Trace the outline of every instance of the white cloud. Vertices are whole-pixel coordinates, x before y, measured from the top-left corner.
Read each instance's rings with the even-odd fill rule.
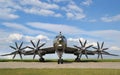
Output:
[[[71,42],[78,42],[79,40],[79,38],[68,38],[67,40]]]
[[[27,8],[23,9],[24,11],[24,12],[32,14],[40,15],[45,16],[50,16],[57,17],[61,17],[63,16],[59,13],[55,13],[54,11],[48,9],[44,9],[34,8]]]
[[[45,16],[50,16],[50,15],[52,16],[56,13],[54,11],[43,9],[31,8],[30,9],[26,8],[23,10],[27,13],[35,14]]]
[[[104,17],[103,17],[100,19],[104,22],[111,22],[120,21],[120,14],[117,15],[109,17],[108,16]]]
[[[60,2],[68,2],[73,0],[53,0],[53,2],[59,3]]]
[[[13,1],[11,0],[0,0],[0,19],[10,20],[19,18],[20,16],[14,13],[18,10],[16,9],[21,9],[21,7]]]
[[[85,40],[84,38],[68,38],[68,41],[73,42],[79,42],[80,39],[83,43]]]
[[[86,47],[90,45],[97,46],[97,43],[93,41],[87,40],[89,39],[81,38],[68,38],[68,42],[76,42],[76,44],[80,42],[78,41],[81,40],[83,44],[85,41],[86,39],[87,41]]]
[[[40,35],[34,36],[30,36],[17,33],[11,33],[13,34],[8,34],[10,35],[6,38],[7,40],[7,42],[22,41],[29,42],[31,40],[35,40],[36,41],[40,39],[41,40],[45,40],[46,41],[50,39],[47,37],[47,36],[39,34]]]
[[[97,36],[97,37],[101,37],[107,40],[113,40],[111,41],[116,40],[115,42],[119,41],[120,33],[120,31],[116,30],[101,30],[99,31],[94,31],[88,32],[88,35]]]
[[[15,34],[11,34],[8,36],[8,40],[21,40],[23,36],[22,34],[14,33]]]
[[[50,3],[39,1],[41,0],[30,0],[28,1],[24,0],[20,0],[21,5],[25,6],[22,8],[25,8],[21,10],[27,13],[39,15],[46,16],[60,17],[63,16],[59,13],[57,13],[53,10],[58,10],[60,7],[58,5]],[[28,8],[27,5],[31,6]]]
[[[67,14],[66,12],[66,16],[69,18],[73,18],[75,16],[73,14],[68,12]]]
[[[114,50],[120,50],[120,47],[114,46],[113,46],[109,49]]]
[[[28,25],[35,28],[43,29],[48,31],[57,32],[57,33],[61,31],[64,33],[75,34],[79,33],[83,33],[84,31],[81,30],[76,27],[72,26],[65,25],[59,24],[52,24],[48,23],[34,22],[30,22],[26,24]]]
[[[7,19],[7,20],[11,19],[15,19],[19,18],[19,16],[14,14],[14,10],[9,8],[0,8],[0,19]]]
[[[19,15],[15,14],[17,11],[21,11],[27,13],[39,15],[45,16],[60,17],[63,15],[59,13],[58,12],[57,14],[55,10],[59,10],[60,7],[56,4],[52,3],[48,3],[43,1],[37,0],[27,0],[29,1],[23,0],[18,1],[10,0],[0,0],[0,18],[3,19],[16,19],[20,17]]]
[[[73,2],[69,3],[66,7],[62,7],[62,11],[63,9],[66,13],[66,17],[67,15],[68,19],[78,19],[76,20],[81,19],[82,19],[86,17],[87,16],[83,13],[83,9],[79,7]]]
[[[10,0],[0,0],[0,8],[13,8],[13,10],[17,9],[21,9],[21,8],[17,2],[18,1]]]
[[[40,0],[27,0],[29,1],[24,0],[20,0],[21,5],[30,5],[34,7],[38,7],[42,9],[59,9],[59,6],[55,4],[51,3],[43,2]]]
[[[58,13],[53,15],[56,17],[62,17],[62,14]]]
[[[41,40],[45,40],[46,41],[50,39],[46,36],[44,35],[38,35],[36,36],[25,36],[23,37],[25,41],[29,42],[31,40],[35,40],[36,41],[40,39]]]
[[[86,0],[84,1],[80,4],[88,6],[92,4],[94,2],[91,0]]]
[[[15,23],[5,22],[1,24],[3,25],[12,29],[13,29],[12,32],[19,32],[17,33],[21,32],[19,33],[30,34],[37,34],[41,33],[42,34],[47,34],[45,32],[31,29],[28,27],[24,25]]]
[[[4,14],[0,15],[0,18],[5,19],[3,18],[10,19],[15,19],[21,17],[15,13],[18,11],[21,11],[25,13],[33,14],[43,16],[58,17],[63,17],[63,15],[67,15],[65,16],[69,19],[75,19],[77,20],[85,18],[87,16],[83,13],[83,9],[76,5],[74,1],[70,0],[61,0],[49,2],[38,0],[27,0],[29,1],[23,0],[18,1],[6,0],[2,0],[0,3],[0,7],[3,7],[0,9],[12,9],[12,10],[8,12],[1,10],[2,11],[0,12],[5,14],[3,15]],[[67,2],[68,5],[66,6],[67,5],[62,6],[58,6],[60,5],[55,3],[58,2],[62,2],[60,1],[65,2]],[[61,13],[62,12],[64,13]]]

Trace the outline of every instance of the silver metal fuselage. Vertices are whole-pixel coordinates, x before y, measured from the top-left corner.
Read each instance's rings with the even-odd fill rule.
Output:
[[[67,46],[67,40],[63,35],[59,34],[59,35],[55,37],[53,44],[53,46],[56,52],[64,52],[64,51]]]

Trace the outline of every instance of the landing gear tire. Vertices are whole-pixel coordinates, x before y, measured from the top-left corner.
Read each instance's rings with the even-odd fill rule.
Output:
[[[76,58],[75,61],[76,62],[80,62],[81,61],[80,58]]]
[[[39,60],[40,62],[44,62],[46,60],[44,58],[40,58]]]
[[[58,64],[63,64],[63,59],[58,59]]]
[[[60,60],[58,58],[58,64],[60,64]]]
[[[63,64],[63,59],[61,59],[61,64]]]

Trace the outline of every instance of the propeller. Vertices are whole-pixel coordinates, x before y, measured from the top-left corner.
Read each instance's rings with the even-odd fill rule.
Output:
[[[97,50],[94,52],[98,54],[97,60],[98,59],[99,59],[101,55],[101,59],[103,59],[103,55],[101,54],[105,54],[109,55],[111,54],[105,51],[106,50],[109,48],[103,48],[104,44],[104,43],[103,41],[100,47],[100,45],[97,41],[97,47],[91,47]]]
[[[36,46],[32,40],[30,41],[33,46],[33,47],[28,46],[28,48],[32,49],[32,51],[31,51],[33,54],[33,59],[35,59],[37,53],[41,58],[41,54],[43,51],[39,49],[45,45],[45,43],[44,43],[39,46],[40,42],[40,41],[39,39],[37,43]]]
[[[22,54],[24,54],[24,52],[23,52],[26,47],[23,47],[22,49],[23,42],[20,42],[22,43],[18,46],[17,42],[15,42],[15,46],[17,47],[10,46],[10,48],[14,49],[15,51],[9,54],[4,55],[2,56],[10,55],[14,55],[13,58],[14,59],[17,54],[19,54],[21,59],[24,59],[22,58]]]
[[[86,57],[88,59],[87,53],[87,49],[93,46],[94,45],[90,45],[86,47],[87,41],[86,39],[84,43],[83,44],[81,40],[79,40],[79,42],[81,46],[79,47],[75,45],[73,46],[76,47],[78,50],[77,54],[78,53],[80,57],[81,58],[84,53]]]

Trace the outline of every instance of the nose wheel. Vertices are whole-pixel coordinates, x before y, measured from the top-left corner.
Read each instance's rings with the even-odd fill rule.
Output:
[[[63,64],[63,59],[58,59],[58,64]]]

